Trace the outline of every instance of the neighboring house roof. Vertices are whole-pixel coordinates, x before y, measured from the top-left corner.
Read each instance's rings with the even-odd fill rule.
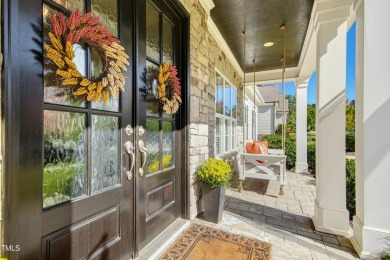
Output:
[[[278,93],[278,99],[279,105],[276,110],[276,112],[281,112],[284,110],[282,109],[283,103],[283,93]],[[289,103],[288,99],[285,99],[284,106],[285,104],[285,112],[289,112]]]
[[[265,103],[274,103],[279,101],[278,96],[278,86],[260,86],[262,87],[258,87],[258,89],[260,92],[260,93],[262,96]]]

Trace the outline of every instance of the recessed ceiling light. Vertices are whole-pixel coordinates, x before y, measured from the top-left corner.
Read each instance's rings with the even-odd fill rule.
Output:
[[[263,45],[266,47],[270,47],[274,45],[274,43],[272,42],[268,42]]]

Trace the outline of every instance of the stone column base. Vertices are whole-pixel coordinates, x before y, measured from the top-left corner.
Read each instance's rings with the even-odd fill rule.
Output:
[[[373,227],[365,226],[357,216],[353,216],[353,237],[351,238],[351,242],[359,256],[364,259],[368,258],[372,258],[379,259],[383,250],[389,249],[390,235],[390,230],[387,230]]]
[[[304,173],[308,172],[308,163],[304,162],[296,162],[295,165],[295,173]]]
[[[335,208],[325,207],[320,206],[316,198],[314,205],[314,216],[312,219],[316,230],[321,232],[348,237],[352,236],[352,229],[349,224],[349,214],[348,210]]]

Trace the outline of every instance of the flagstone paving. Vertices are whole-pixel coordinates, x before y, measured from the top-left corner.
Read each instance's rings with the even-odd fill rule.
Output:
[[[234,180],[231,187],[227,190],[226,194],[225,209],[223,219],[217,226],[238,233],[249,235],[272,243],[273,248],[272,259],[335,259],[339,260],[350,259],[359,259],[349,239],[344,237],[337,236],[315,231],[313,224],[311,219],[314,213],[315,185],[315,180],[311,175],[303,174],[288,173],[288,184],[284,188],[284,196],[278,196],[279,190],[279,183],[274,181],[259,180],[247,178],[243,183],[244,191],[240,194],[237,189],[239,183],[238,179]]]

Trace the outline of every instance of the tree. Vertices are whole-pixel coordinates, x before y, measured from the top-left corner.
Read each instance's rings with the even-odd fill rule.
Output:
[[[289,129],[291,130],[289,131],[294,133],[296,128],[296,98],[295,96],[287,95],[286,98],[288,101],[288,111],[289,109],[288,115],[287,128]]]
[[[350,132],[354,132],[355,130],[355,100],[353,100],[350,102],[349,103],[347,99],[346,114],[346,131]]]
[[[296,98],[295,96],[287,95],[286,98],[288,101],[288,110],[289,108],[288,117],[288,124],[291,124],[295,125],[296,119]]]
[[[307,106],[307,130],[309,131],[313,131],[315,130],[316,118],[316,106],[317,105],[313,104]]]

